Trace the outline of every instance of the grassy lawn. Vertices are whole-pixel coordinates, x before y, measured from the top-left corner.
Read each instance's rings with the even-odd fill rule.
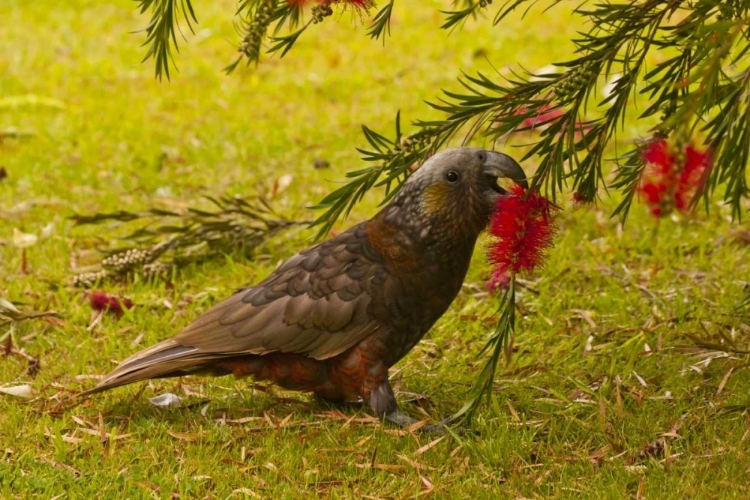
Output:
[[[313,230],[301,230],[268,242],[250,260],[239,253],[176,271],[172,285],[146,281],[102,285],[108,292],[127,296],[137,305],[119,318],[109,314],[97,321],[83,291],[67,285],[78,267],[94,262],[96,248],[127,230],[117,225],[74,227],[68,216],[123,209],[178,208],[202,203],[202,195],[270,194],[277,179],[291,174],[291,184],[271,197],[271,204],[285,216],[306,220],[316,215],[307,208],[332,190],[347,172],[363,166],[354,147],[364,145],[361,124],[388,133],[398,109],[406,120],[438,116],[424,103],[442,88],[458,89],[460,70],[506,73],[520,64],[531,70],[563,58],[579,25],[562,9],[493,27],[488,20],[470,21],[461,33],[440,31],[442,1],[399,2],[387,47],[366,37],[364,28],[345,15],[309,30],[290,54],[226,77],[220,70],[234,58],[233,1],[195,2],[200,24],[182,47],[171,83],[154,80],[152,63],[141,64],[143,34],[131,34],[148,22],[128,0],[0,1],[0,164],[8,173],[0,182],[0,295],[29,310],[56,310],[60,317],[21,322],[12,334],[16,345],[42,363],[33,377],[23,356],[0,356],[0,385],[31,384],[37,395],[31,401],[0,394],[0,498],[416,498],[750,498],[750,382],[747,356],[698,346],[696,340],[750,350],[750,318],[733,311],[750,279],[750,232],[730,222],[728,208],[716,204],[710,214],[655,220],[637,203],[625,226],[608,217],[617,201],[606,197],[593,208],[576,208],[567,202],[557,243],[546,267],[519,290],[519,328],[511,363],[501,366],[494,399],[478,415],[475,434],[459,438],[415,434],[381,425],[363,410],[327,408],[308,396],[232,378],[165,380],[118,389],[75,403],[65,401],[132,353],[169,336],[238,287],[258,281],[290,255],[312,243]],[[393,371],[400,406],[414,416],[437,419],[457,411],[484,360],[475,357],[491,330],[497,299],[485,291],[489,270],[479,250],[461,295],[424,340]],[[13,243],[14,230],[45,236],[27,250],[27,271],[22,273],[22,253]],[[372,192],[340,228],[374,215],[381,194]],[[169,410],[154,407],[147,398],[167,392],[182,395],[187,407]],[[629,123],[626,134],[646,134],[646,127]],[[330,163],[330,169],[312,168],[320,158]],[[507,144],[494,146],[517,156]]]

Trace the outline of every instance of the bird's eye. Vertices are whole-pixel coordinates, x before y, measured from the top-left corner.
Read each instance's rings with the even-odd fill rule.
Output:
[[[459,179],[459,174],[452,170],[447,172],[445,177],[448,182],[450,183],[454,183],[458,181]]]

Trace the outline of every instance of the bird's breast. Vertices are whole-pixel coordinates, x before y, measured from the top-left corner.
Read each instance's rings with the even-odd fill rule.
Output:
[[[384,221],[375,219],[367,223],[367,238],[374,251],[381,257],[389,278],[374,295],[373,312],[383,326],[379,334],[387,336],[389,359],[389,367],[403,357],[424,335],[445,312],[459,292],[468,268],[474,242],[464,240],[458,245],[442,245],[438,243],[426,246],[403,231]]]

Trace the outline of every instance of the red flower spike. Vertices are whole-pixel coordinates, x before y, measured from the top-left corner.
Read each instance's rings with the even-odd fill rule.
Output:
[[[521,271],[530,271],[541,264],[553,242],[557,228],[551,214],[556,209],[535,190],[527,194],[522,187],[516,186],[506,195],[499,198],[495,206],[495,211],[490,223],[489,233],[496,239],[490,246],[488,254],[489,260],[494,266],[490,286],[500,286],[511,277]]]
[[[490,278],[486,284],[487,290],[491,293],[495,293],[498,289],[505,290],[510,286],[511,275],[503,270],[497,268],[492,271]]]
[[[110,311],[120,317],[123,313],[125,308],[129,309],[133,307],[133,303],[130,299],[124,298],[118,299],[118,298],[103,291],[91,291],[89,294],[89,299],[92,309],[99,311]]]
[[[691,202],[696,193],[702,186],[705,181],[705,176],[710,166],[710,153],[696,150],[692,145],[687,147],[685,151],[686,157],[685,164],[679,178],[676,194],[676,205],[678,209],[683,210],[688,209]]]
[[[710,167],[710,153],[702,152],[689,145],[684,150],[683,154],[674,154],[665,140],[661,139],[650,142],[643,152],[643,159],[648,164],[638,190],[649,207],[652,214],[657,217],[665,215],[676,209],[682,211],[688,210],[695,194],[705,181],[706,172]],[[681,161],[678,162],[678,155]]]
[[[673,168],[675,160],[674,156],[670,153],[666,140],[657,140],[651,142],[643,152],[644,159],[647,163],[658,166],[662,172],[669,172]]]

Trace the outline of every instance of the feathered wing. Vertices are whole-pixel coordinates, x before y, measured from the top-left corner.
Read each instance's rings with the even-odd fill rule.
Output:
[[[352,347],[377,330],[378,324],[371,313],[372,289],[380,286],[387,277],[382,261],[372,252],[363,223],[334,238],[295,255],[258,285],[239,292],[212,308],[172,338],[137,353],[124,361],[94,388],[84,394],[96,392],[146,379],[181,375],[210,368],[211,364],[226,358],[247,354],[262,355],[277,352],[302,354],[320,360],[335,356]]]

